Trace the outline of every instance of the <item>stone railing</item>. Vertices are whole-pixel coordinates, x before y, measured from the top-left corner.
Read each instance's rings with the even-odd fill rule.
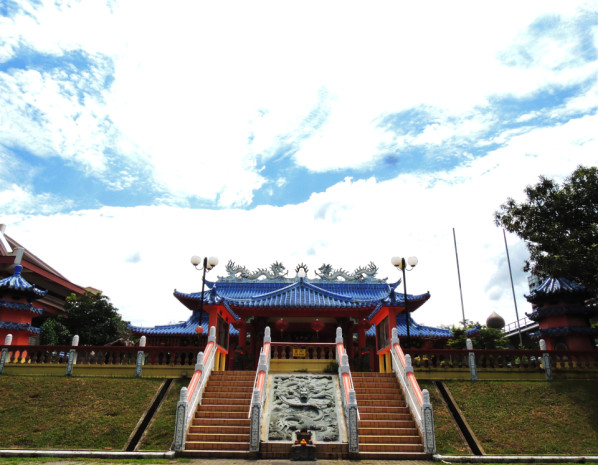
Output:
[[[409,408],[415,420],[424,442],[424,451],[429,454],[434,454],[436,449],[433,410],[430,401],[429,392],[425,389],[421,390],[415,376],[411,362],[411,355],[403,353],[397,334],[397,329],[393,327],[392,334],[390,352],[392,361],[392,366],[403,391]]]
[[[288,359],[299,358],[317,360],[315,359],[327,360],[335,360],[336,356],[336,345],[331,343],[310,343],[288,342],[272,342],[271,345],[272,352],[271,357],[273,359]]]
[[[468,349],[405,349],[406,353],[410,355],[415,372],[426,370],[444,370],[449,371],[463,369],[470,371],[472,379],[477,379],[478,372],[541,372],[545,373],[547,379],[552,379],[553,372],[580,371],[598,371],[598,351],[554,351],[546,350],[544,342],[540,341],[542,349],[538,350],[520,350],[498,349],[494,350],[480,349],[473,349],[471,341],[467,340]]]
[[[271,347],[271,342],[270,327],[266,327],[264,335],[264,344],[260,351],[259,361],[256,373],[249,412],[250,426],[250,452],[258,452],[260,447],[260,436],[262,412],[264,403],[269,369],[270,365]]]
[[[348,438],[349,453],[355,453],[359,452],[359,434],[358,429],[359,413],[357,403],[356,395],[349,365],[348,357],[343,343],[342,330],[339,326],[336,331],[336,344],[337,362],[339,366],[338,371],[341,388],[341,396],[343,403],[345,415]]]
[[[120,367],[135,366],[135,371],[130,375],[141,376],[143,365],[167,367],[187,367],[192,368],[197,362],[197,353],[198,349],[187,346],[183,347],[145,347],[145,336],[141,337],[139,346],[79,346],[79,337],[74,335],[72,345],[54,345],[50,346],[36,345],[12,345],[12,338],[10,334],[6,337],[4,345],[0,346],[0,375],[6,366],[27,367],[55,367],[65,366],[66,375],[71,375],[77,366],[84,367],[96,366],[101,367]]]
[[[174,449],[177,451],[183,450],[185,445],[186,436],[189,425],[202,398],[203,392],[214,366],[215,357],[218,350],[216,343],[216,329],[213,325],[209,331],[208,341],[204,352],[199,352],[197,358],[198,361],[195,367],[195,372],[189,383],[188,387],[181,388],[179,402],[177,403],[175,424],[174,443]]]

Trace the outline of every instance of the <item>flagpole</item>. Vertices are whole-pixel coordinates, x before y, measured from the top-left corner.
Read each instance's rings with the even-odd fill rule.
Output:
[[[463,325],[465,328],[466,321],[465,317],[463,300],[462,289],[461,281],[460,270],[458,255],[456,239],[455,228],[453,228],[454,247],[455,249],[458,278],[460,294],[461,305],[462,311],[463,321]]]
[[[512,274],[510,259],[509,254],[506,237],[505,229],[503,227],[503,234],[508,263],[510,279],[511,283],[513,297],[516,316],[517,322],[518,334],[519,332],[520,345],[523,346],[521,330],[520,326],[517,306]]]

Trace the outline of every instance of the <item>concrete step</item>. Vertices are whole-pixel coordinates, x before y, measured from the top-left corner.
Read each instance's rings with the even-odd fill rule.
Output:
[[[413,419],[403,420],[382,420],[378,419],[370,420],[361,418],[358,425],[360,432],[362,428],[396,428],[394,429],[403,428],[416,428],[415,423]]]
[[[249,435],[250,431],[249,423],[247,426],[243,425],[224,425],[220,424],[216,425],[209,425],[199,424],[190,426],[189,433],[191,434],[195,433],[204,434],[244,434]],[[372,430],[372,435],[377,430]]]
[[[198,418],[196,417],[192,419],[192,426],[216,426],[220,425],[225,426],[250,426],[250,421],[247,417],[243,418],[233,418],[235,419],[227,418],[216,418],[212,417]]]
[[[247,398],[226,398],[226,401],[220,397],[205,397],[205,395],[202,399],[202,407],[209,405],[246,405],[248,409],[251,402],[250,396]]]
[[[375,452],[371,451],[367,452],[359,450],[361,451],[358,454],[358,458],[363,461],[370,460],[386,460],[399,461],[403,460],[420,461],[428,461],[431,459],[431,455],[421,452]]]
[[[238,450],[187,450],[177,453],[177,456],[185,458],[198,458],[221,459],[236,458],[249,460],[253,460],[257,458],[257,455],[248,451]]]
[[[409,436],[397,435],[396,433],[393,435],[359,435],[359,444],[373,444],[377,443],[396,444],[421,444],[421,438],[417,435]]]
[[[242,433],[189,433],[187,436],[187,442],[245,442],[249,443],[249,433],[244,434]]]
[[[406,443],[408,444],[394,443],[360,443],[359,448],[360,456],[362,452],[376,452],[391,453],[414,452],[423,452],[423,445],[419,444],[414,444]]]
[[[197,411],[194,418],[197,419],[206,419],[210,418],[215,419],[248,419],[248,411],[246,410],[238,411],[234,412],[224,411],[206,411],[202,409]]]
[[[389,406],[381,404],[375,405],[365,405],[359,404],[359,415],[363,415],[365,413],[409,413],[409,408],[405,406]]]
[[[395,435],[416,436],[418,435],[418,431],[416,427],[410,427],[388,428],[381,428],[361,427],[360,425],[359,432],[360,436],[362,435],[366,436],[373,435],[378,435],[391,436]]]
[[[220,450],[239,451],[249,451],[249,442],[228,442],[196,441],[186,441],[185,450],[201,450],[216,451]]]
[[[211,411],[232,412],[244,412],[247,414],[249,413],[249,409],[250,403],[244,404],[231,404],[225,403],[227,404],[210,404],[206,405],[204,404],[200,406],[200,411]]]
[[[412,417],[410,413],[369,413],[360,411],[360,421],[369,420],[398,420],[413,421]]]

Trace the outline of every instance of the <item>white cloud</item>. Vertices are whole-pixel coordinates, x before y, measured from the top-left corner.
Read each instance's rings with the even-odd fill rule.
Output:
[[[456,229],[466,317],[483,322],[495,310],[509,322],[515,319],[502,231],[493,225],[493,213],[508,196],[519,197],[527,184],[535,183],[540,174],[562,179],[581,163],[598,164],[597,137],[588,128],[597,126],[596,117],[585,117],[551,129],[540,129],[514,137],[502,148],[446,173],[405,175],[386,181],[346,179],[300,204],[281,207],[261,206],[253,209],[197,210],[165,207],[107,208],[58,215],[1,219],[10,225],[7,233],[29,247],[75,282],[102,289],[121,310],[125,318],[137,324],[153,325],[187,318],[189,312],[172,297],[173,288],[189,292],[199,289],[200,277],[187,262],[192,254],[219,256],[221,263],[211,274],[210,278],[224,274],[224,264],[230,259],[255,270],[279,259],[291,270],[300,262],[307,263],[312,272],[323,263],[351,270],[372,260],[381,268],[378,276],[398,280],[398,273],[388,262],[393,255],[417,255],[421,263],[408,275],[408,292],[416,294],[430,290],[433,298],[414,315],[417,321],[435,325],[458,322],[461,316],[452,229]],[[522,296],[529,291],[521,269],[525,255],[523,243],[509,234],[508,239],[520,317],[530,308]]]
[[[29,145],[37,155],[61,156],[109,182],[107,150],[116,148],[125,165],[142,166],[168,200],[184,204],[188,198],[208,199],[223,207],[249,205],[254,191],[269,181],[257,171],[286,143],[298,150],[293,160],[300,166],[318,172],[348,168],[362,168],[392,148],[423,144],[436,145],[480,133],[493,118],[484,115],[490,98],[499,95],[525,96],[545,86],[579,83],[596,75],[596,60],[584,63],[570,59],[576,46],[579,11],[594,9],[591,2],[504,2],[481,5],[473,1],[452,5],[435,4],[431,15],[429,6],[378,2],[367,6],[349,2],[252,3],[228,2],[207,5],[189,1],[168,6],[150,1],[49,3],[23,4],[24,14],[2,19],[4,47],[0,53],[4,60],[15,56],[20,46],[59,58],[72,51],[83,51],[93,64],[88,76],[67,76],[58,71],[1,73],[6,118],[0,122],[5,141]],[[424,106],[439,120],[416,139],[396,137],[375,126],[382,116]],[[553,13],[563,16],[559,27],[536,40],[528,25]],[[517,62],[523,48],[531,56],[528,63]],[[115,78],[110,88],[102,88],[113,69]],[[76,96],[81,91],[90,91],[81,102]],[[579,108],[583,99],[570,104]],[[41,117],[30,116],[31,108]]]

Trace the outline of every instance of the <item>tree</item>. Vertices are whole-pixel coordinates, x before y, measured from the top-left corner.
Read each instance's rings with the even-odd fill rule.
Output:
[[[541,277],[565,277],[592,289],[598,289],[598,198],[598,168],[580,166],[560,185],[553,180],[541,176],[538,184],[525,187],[526,201],[519,203],[510,197],[494,214],[496,225],[516,234],[525,241],[531,258],[525,262],[524,271],[531,271]]]
[[[67,327],[59,319],[53,318],[49,318],[41,325],[40,340],[40,345],[70,345],[72,340],[72,336]]]
[[[128,337],[129,333],[126,323],[122,319],[116,307],[115,308],[108,298],[100,293],[95,294],[86,291],[82,296],[77,297],[74,293],[66,299],[64,308],[66,315],[64,323],[72,335],[79,335],[81,344],[90,345],[102,345],[115,340],[121,337]]]
[[[447,342],[447,347],[454,349],[466,349],[466,338],[471,338],[474,349],[503,349],[508,346],[508,341],[504,336],[501,330],[488,327],[479,323],[474,323],[469,320],[465,320],[460,327],[451,326],[451,330],[454,336]],[[471,337],[467,335],[467,330],[478,327],[476,335]]]

